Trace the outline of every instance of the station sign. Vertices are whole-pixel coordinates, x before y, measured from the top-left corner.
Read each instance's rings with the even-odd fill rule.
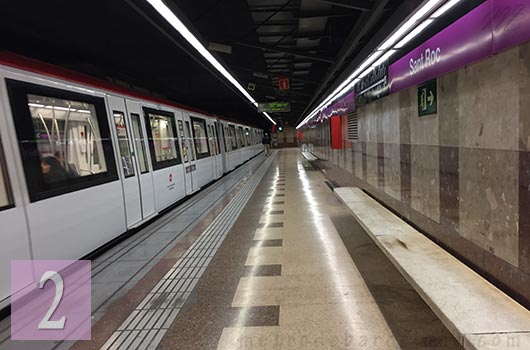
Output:
[[[266,112],[269,113],[281,113],[290,112],[291,110],[291,106],[289,102],[268,102],[266,103],[258,103],[258,109],[260,113]]]
[[[388,77],[388,61],[376,67],[365,77],[360,80],[355,86],[355,103],[357,106],[361,106],[385,96],[389,94]]]
[[[405,55],[389,67],[389,78],[390,92],[393,93],[416,86],[421,83],[463,67],[467,65],[498,53],[508,48],[530,40],[530,0],[487,0],[481,4],[446,28]]]
[[[428,82],[418,86],[418,116],[424,116],[438,113],[437,112],[437,80],[435,79]]]

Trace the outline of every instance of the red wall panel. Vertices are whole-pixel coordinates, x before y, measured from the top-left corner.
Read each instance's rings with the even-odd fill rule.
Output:
[[[330,118],[331,132],[331,145],[332,149],[342,149],[343,145],[342,138],[342,128],[341,117],[339,116],[334,116]]]

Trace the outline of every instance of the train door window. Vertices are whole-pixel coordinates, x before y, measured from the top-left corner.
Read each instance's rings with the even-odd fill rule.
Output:
[[[229,132],[231,141],[231,145],[233,150],[238,149],[238,145],[236,135],[235,126],[233,125],[229,125]]]
[[[246,146],[250,146],[251,144],[250,130],[247,128],[246,127],[245,132]]]
[[[189,148],[191,148],[191,160],[194,161],[195,161],[196,157],[195,155],[195,151],[192,145],[192,142],[190,122],[188,121],[185,122],[186,128],[186,134],[188,142]]]
[[[178,120],[178,129],[181,142],[182,153],[182,157],[184,162],[188,162],[189,160],[188,154],[188,150],[186,138],[185,136],[183,122],[180,120]]]
[[[205,120],[197,118],[191,118],[193,129],[193,136],[195,143],[195,147],[196,151],[197,159],[201,159],[210,156],[209,144]]]
[[[13,199],[9,182],[7,174],[7,169],[5,163],[4,155],[0,139],[0,210],[8,209],[13,207]]]
[[[113,115],[115,123],[117,134],[118,144],[120,157],[125,178],[129,177],[134,176],[135,172],[132,158],[132,154],[130,146],[126,123],[125,118],[125,113],[117,111],[113,111]]]
[[[238,144],[240,148],[241,148],[245,147],[244,140],[243,130],[242,127],[238,127],[237,130]]]
[[[229,131],[227,126],[226,125],[223,129],[223,133],[225,145],[225,151],[228,152],[232,151],[232,147],[230,139]]]
[[[221,149],[220,142],[219,133],[218,128],[219,130],[219,124],[216,122],[215,121],[214,127],[214,131],[218,153],[219,154],[221,153]]]
[[[211,147],[212,155],[217,155],[218,153],[217,147],[215,139],[215,134],[213,130],[213,126],[212,125],[208,125],[208,130],[210,142]]]
[[[11,104],[31,202],[116,180],[117,174],[104,99],[88,95],[12,80],[6,79]]]
[[[132,128],[134,140],[136,145],[137,153],[137,159],[139,163],[140,169],[141,174],[148,172],[148,168],[146,152],[145,147],[145,139],[142,131],[140,119],[140,115],[132,113],[131,114]]]
[[[155,110],[144,107],[146,122],[148,133],[149,142],[151,150],[151,156],[154,170],[165,168],[174,165],[180,164],[181,162],[178,150],[178,139],[176,135],[175,120],[173,113],[169,112]]]
[[[215,153],[215,155],[218,155],[220,153],[217,141],[217,139],[215,131],[215,127],[212,123],[211,127],[210,125],[212,143]]]

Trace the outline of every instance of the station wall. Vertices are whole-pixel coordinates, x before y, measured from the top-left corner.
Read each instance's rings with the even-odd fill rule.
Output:
[[[418,117],[417,87],[393,94],[358,109],[359,140],[340,150],[332,150],[329,143],[329,127],[325,123],[304,133],[305,142],[314,143],[316,154],[334,164],[326,172],[340,184],[361,187],[383,202],[439,243],[473,266],[485,276],[507,290],[526,305],[530,305],[530,190],[530,43],[526,43],[437,79],[438,101],[438,114]]]

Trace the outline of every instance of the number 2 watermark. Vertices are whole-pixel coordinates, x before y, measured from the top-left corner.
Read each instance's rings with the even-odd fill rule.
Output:
[[[11,265],[11,340],[91,340],[91,261],[78,260],[14,260]]]

